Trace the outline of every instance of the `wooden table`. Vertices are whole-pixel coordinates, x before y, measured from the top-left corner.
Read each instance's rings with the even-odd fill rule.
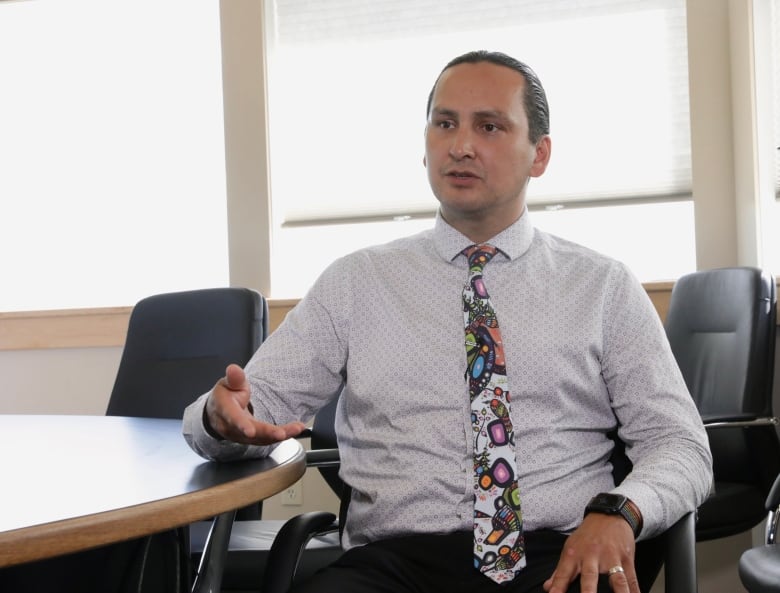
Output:
[[[297,441],[284,441],[268,459],[220,463],[207,462],[190,450],[181,434],[181,421],[172,420],[95,416],[0,415],[0,567],[51,557],[163,531],[210,517],[271,496],[295,482],[305,471],[304,451]]]

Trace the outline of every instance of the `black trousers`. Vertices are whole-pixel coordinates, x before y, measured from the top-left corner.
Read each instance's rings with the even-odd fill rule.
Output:
[[[525,569],[510,583],[496,584],[473,568],[473,535],[469,532],[429,535],[413,535],[380,541],[347,550],[339,560],[315,574],[307,580],[293,587],[291,593],[320,593],[334,591],[341,593],[453,593],[543,593],[542,585],[552,574],[558,562],[566,536],[552,531],[525,532],[527,556]],[[607,593],[611,591],[606,575],[601,575],[599,583],[598,593]],[[579,579],[569,587],[569,593],[580,593]],[[660,560],[655,567],[650,583],[660,569]]]

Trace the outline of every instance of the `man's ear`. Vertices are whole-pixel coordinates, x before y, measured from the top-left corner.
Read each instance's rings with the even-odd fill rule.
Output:
[[[424,129],[424,141],[426,140],[428,131],[428,126],[427,123]],[[427,158],[425,154],[424,153],[423,160],[423,165],[426,169],[427,167]]]
[[[537,141],[535,149],[535,156],[529,174],[533,177],[540,177],[545,171],[549,162],[551,154],[551,140],[549,135],[545,135]]]

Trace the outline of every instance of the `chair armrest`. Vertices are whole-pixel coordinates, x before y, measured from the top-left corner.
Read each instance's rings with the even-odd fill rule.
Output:
[[[750,414],[741,414],[737,415],[721,416],[713,415],[701,416],[706,429],[711,429],[737,427],[774,426],[780,425],[780,420],[776,417],[760,417]]]
[[[696,515],[694,511],[685,515],[665,532],[665,555],[664,559],[665,593],[697,593],[695,526]]]
[[[221,514],[213,519],[211,528],[205,542],[199,566],[192,585],[192,593],[210,593],[221,589],[223,574],[228,552],[230,537],[234,520],[236,515],[236,509]]]
[[[776,510],[779,505],[780,507],[780,475],[778,475],[773,484],[767,497],[766,502],[766,509],[769,511]]]
[[[780,475],[778,475],[771,488],[765,502],[765,507],[768,513],[765,530],[765,544],[772,545],[778,544],[778,535],[780,535]]]
[[[306,463],[307,467],[314,467],[318,468],[325,467],[339,467],[340,463],[339,449],[314,449],[306,452]]]
[[[267,562],[268,568],[265,572],[261,589],[265,593],[286,593],[291,587],[300,558],[309,540],[316,535],[330,531],[338,530],[338,524],[333,513],[321,511],[315,511],[302,514],[289,519],[282,527],[276,536],[270,549]]]
[[[751,548],[743,552],[739,560],[738,569],[739,576],[745,590],[758,593],[776,591],[777,584],[780,580],[780,545],[764,545]]]

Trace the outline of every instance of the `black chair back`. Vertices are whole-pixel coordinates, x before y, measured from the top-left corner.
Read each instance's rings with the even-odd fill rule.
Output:
[[[138,302],[131,313],[125,345],[107,410],[107,415],[165,418],[181,418],[185,407],[200,395],[211,389],[230,363],[245,365],[268,333],[268,313],[266,300],[256,291],[244,288],[213,288],[150,296]]]
[[[774,278],[761,270],[743,267],[721,269],[698,272],[681,277],[675,284],[665,325],[668,338],[687,385],[703,418],[748,414],[756,416],[770,416],[772,411],[771,395],[773,374],[776,318],[776,290]]]
[[[776,323],[776,284],[771,275],[756,268],[743,267],[701,271],[681,277],[673,288],[665,326],[672,350],[688,387],[706,426],[713,455],[715,485],[714,494],[700,507],[696,537],[701,541],[740,533],[760,523],[764,515],[764,501],[774,478],[780,470],[780,443],[775,426],[768,420],[772,418],[772,392]]]

